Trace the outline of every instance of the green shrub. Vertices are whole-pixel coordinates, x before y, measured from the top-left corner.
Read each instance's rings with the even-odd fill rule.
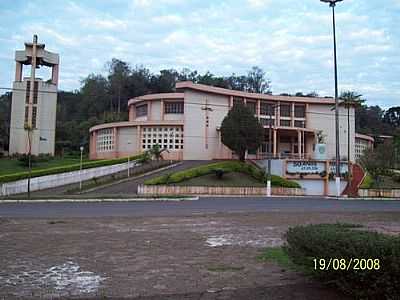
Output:
[[[400,174],[397,173],[393,175],[393,181],[398,182],[396,183],[400,183]]]
[[[33,170],[31,172],[31,177],[36,177],[68,172],[80,170],[80,163],[77,164],[73,164],[65,166],[54,167],[45,169]],[[82,163],[82,168],[86,169],[105,166],[117,164],[127,162],[127,158],[117,158],[119,159],[101,160],[90,161]],[[0,176],[0,183],[9,182],[20,180],[28,178],[28,171],[23,171],[25,172],[21,172]],[[140,159],[143,155],[136,155],[138,156],[129,157],[132,161]]]
[[[143,152],[141,156],[138,160],[138,162],[142,163],[146,163],[150,161],[151,159],[151,153],[148,151],[144,151],[146,152]]]
[[[368,174],[367,174],[364,179],[361,185],[360,186],[361,189],[370,189],[372,186],[374,182],[373,178]]]
[[[400,238],[356,229],[357,225],[343,224],[320,224],[316,225],[299,226],[289,229],[285,236],[287,241],[285,249],[291,260],[309,274],[316,277],[325,283],[332,284],[346,293],[350,294],[356,298],[381,299],[397,299],[400,295]],[[354,270],[354,263],[346,270],[334,270],[332,264],[329,270],[320,270],[318,263],[316,269],[314,259],[325,259],[327,266],[330,259],[345,259],[348,264],[354,258],[363,259],[379,259],[379,269],[366,270]]]
[[[295,188],[301,188],[301,187],[297,182],[288,180],[276,175],[272,175],[271,178],[271,186],[276,187]]]
[[[169,179],[167,184],[165,176],[158,177],[145,181],[145,185],[158,185],[178,183],[193,178],[214,173],[216,169],[221,170],[220,172],[228,173],[229,172],[239,172],[247,174],[251,176],[257,180],[261,182],[266,183],[266,177],[264,171],[252,165],[243,162],[237,161],[222,161],[224,162],[219,162],[201,166],[178,172],[172,174],[168,179]],[[287,180],[281,177],[272,174],[271,185],[274,187],[301,188],[299,184],[295,182]]]
[[[24,167],[29,167],[29,155],[25,154],[21,154],[23,155],[18,156],[17,161],[18,159],[18,164]],[[32,155],[31,154],[30,162],[31,160],[31,165],[34,165],[37,161],[37,160],[36,156]]]
[[[225,175],[225,170],[217,168],[218,169],[215,169],[213,170],[216,176],[219,180],[222,180],[224,173]]]

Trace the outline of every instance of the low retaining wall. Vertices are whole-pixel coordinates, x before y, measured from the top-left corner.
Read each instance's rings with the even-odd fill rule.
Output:
[[[77,183],[81,180],[83,181],[92,179],[96,177],[100,177],[120,172],[128,169],[128,162],[125,163],[108,166],[86,169],[75,171],[43,176],[31,178],[31,183],[30,185],[31,191],[36,191],[60,186],[70,184]],[[7,196],[27,192],[28,179],[25,179],[16,181],[0,184],[0,196]],[[137,166],[139,164],[135,161],[130,161],[130,168]]]
[[[256,195],[261,196],[267,194],[267,188],[261,187],[217,187],[195,186],[179,186],[157,185],[138,185],[138,194],[145,195]],[[288,188],[272,187],[272,195],[299,196],[304,196],[304,190],[300,188]]]
[[[394,198],[400,198],[400,189],[359,189],[358,193],[360,197],[375,197]]]

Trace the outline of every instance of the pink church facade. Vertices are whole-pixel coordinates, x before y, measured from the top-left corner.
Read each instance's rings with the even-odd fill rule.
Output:
[[[129,121],[103,124],[95,126],[90,129],[90,159],[106,159],[122,157],[138,154],[150,149],[155,144],[166,150],[163,154],[165,159],[184,160],[232,159],[236,156],[221,141],[220,128],[222,121],[235,102],[242,102],[251,109],[265,129],[265,138],[260,148],[248,153],[246,157],[254,159],[261,159],[271,155],[275,158],[313,159],[314,151],[317,140],[317,133],[322,131],[325,136],[327,152],[327,159],[333,159],[335,151],[334,110],[334,98],[280,96],[242,92],[187,82],[179,82],[176,86],[177,93],[154,94],[146,95],[132,99],[128,102],[129,116]],[[347,110],[340,105],[340,119],[341,153],[347,153]],[[354,145],[355,141],[354,122],[354,109],[350,108],[351,125],[350,134],[351,151],[350,160],[354,161]],[[272,149],[270,154],[267,149]]]

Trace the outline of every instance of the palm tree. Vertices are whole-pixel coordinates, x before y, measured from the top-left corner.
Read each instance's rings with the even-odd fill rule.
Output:
[[[362,95],[357,93],[353,91],[346,91],[341,93],[340,98],[342,100],[342,104],[344,105],[347,110],[347,123],[348,143],[348,163],[350,160],[350,108],[353,107],[355,108],[362,105],[365,101],[364,99],[361,99]]]
[[[163,159],[162,153],[167,150],[166,148],[162,149],[159,144],[154,144],[150,151],[150,152],[153,157],[158,161]]]

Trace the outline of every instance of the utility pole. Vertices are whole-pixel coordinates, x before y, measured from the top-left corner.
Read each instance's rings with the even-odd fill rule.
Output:
[[[128,152],[128,164],[127,173],[127,177],[130,177],[130,155]],[[133,144],[129,141],[128,143],[127,141],[127,145],[130,145]]]
[[[279,104],[269,104],[268,108],[269,118],[269,133],[268,152],[268,157],[267,176],[267,196],[270,197],[271,195],[271,167],[272,149],[272,112],[274,111],[275,118],[276,120],[276,115],[275,110],[278,105]]]
[[[82,145],[80,148],[80,163],[79,180],[79,190],[82,191],[82,175],[83,159],[83,152],[84,148]]]
[[[341,192],[340,183],[340,151],[339,128],[339,107],[338,87],[337,64],[337,58],[336,37],[336,33],[335,10],[336,2],[340,2],[344,0],[319,0],[322,2],[328,3],[332,9],[333,33],[334,55],[334,67],[335,89],[335,129],[336,151],[336,157],[335,161],[336,169],[336,176],[335,180],[336,184],[336,197],[340,197]]]
[[[268,152],[268,167],[267,186],[267,196],[270,197],[271,195],[271,164],[272,144],[272,109],[275,107],[271,104],[270,103],[269,112],[269,133]]]

